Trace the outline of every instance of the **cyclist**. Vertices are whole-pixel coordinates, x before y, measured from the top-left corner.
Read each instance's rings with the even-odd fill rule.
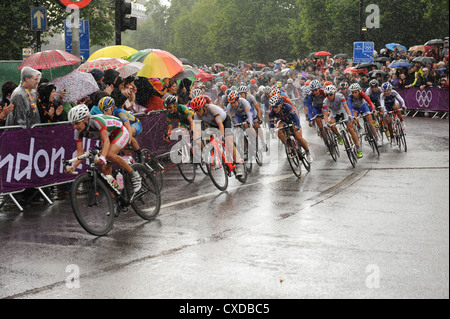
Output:
[[[343,94],[346,100],[348,100],[349,92],[348,93],[349,84],[346,82],[341,82],[339,85],[339,93]]]
[[[260,103],[256,101],[256,98],[252,95],[248,93],[248,87],[246,86],[240,86],[237,91],[238,94],[243,98],[249,102],[254,112],[257,117],[255,121],[258,121],[258,128],[259,126],[259,120],[262,118],[261,113],[260,107]]]
[[[129,112],[124,109],[116,107],[114,99],[110,97],[103,97],[99,102],[98,106],[102,113],[110,116],[114,116],[120,119],[130,134],[130,142],[131,146],[135,153],[137,162],[142,163],[142,155],[139,144],[135,138],[141,134],[143,128],[142,124],[139,119]]]
[[[312,163],[313,159],[306,141],[302,135],[302,130],[298,116],[293,107],[286,103],[284,101],[281,95],[271,97],[270,102],[269,102],[272,109],[269,115],[270,129],[274,138],[275,119],[279,120],[277,128],[281,128],[285,125],[294,124],[295,138],[303,148],[306,154],[306,159],[308,163]],[[283,131],[283,130],[278,130],[278,137],[284,145],[286,136]]]
[[[359,141],[358,137],[349,119],[352,119],[352,114],[343,95],[341,93],[337,93],[337,89],[334,85],[330,85],[325,88],[324,93],[327,96],[323,103],[324,116],[325,122],[329,125],[333,124],[340,119],[345,120],[348,129],[351,135],[357,149],[357,154],[358,158],[363,158],[363,153]],[[338,141],[341,146],[343,143],[342,137],[339,135],[338,130],[336,126],[332,126],[332,130],[338,137]]]
[[[388,112],[392,111],[396,111],[402,124],[401,123],[404,132],[406,128],[404,120],[400,109],[400,105],[403,110],[406,110],[405,102],[398,92],[392,89],[392,85],[388,82],[386,82],[381,85],[382,93],[380,96],[380,101],[381,107],[384,111]],[[390,116],[386,114],[385,120],[388,126],[390,132],[390,136],[393,136],[392,120]]]
[[[190,108],[182,104],[178,104],[178,100],[176,96],[170,95],[164,100],[164,105],[167,110],[166,120],[168,124],[168,130],[166,139],[169,143],[169,137],[171,136],[173,128],[173,120],[178,118],[179,125],[182,129],[192,131],[194,125],[193,121],[194,111]]]
[[[308,117],[310,118],[310,122],[309,126],[313,128],[313,121],[315,121],[325,142],[327,143],[327,136],[324,131],[323,126],[322,120],[323,114],[323,105],[325,97],[325,93],[323,89],[321,89],[320,83],[317,79],[310,82],[310,92],[308,96],[307,102],[308,108]]]
[[[373,133],[376,140],[377,146],[382,146],[382,142],[378,135],[375,127],[373,123],[372,112],[376,115],[376,111],[374,105],[368,96],[363,92],[361,87],[358,83],[354,83],[348,88],[351,94],[348,99],[348,106],[350,110],[356,114],[355,117],[362,113],[366,117],[368,121],[369,126]],[[357,124],[359,128],[359,123],[357,123]]]
[[[305,116],[308,122],[310,121],[309,114],[308,101],[308,97],[311,91],[309,86],[310,82],[306,82],[304,86],[303,86],[301,90],[303,97],[303,105]]]
[[[126,147],[130,139],[130,135],[127,129],[119,119],[108,115],[95,115],[91,116],[89,109],[86,105],[82,104],[76,106],[71,109],[68,115],[68,121],[74,126],[74,137],[76,141],[77,153],[77,157],[81,156],[84,152],[83,145],[83,137],[95,140],[100,140],[102,144],[102,151],[97,163],[102,165],[102,170],[105,175],[111,175],[114,163],[130,174],[133,186],[133,190],[136,194],[142,187],[142,179],[138,172],[133,171],[131,167],[118,153]],[[66,172],[72,174],[82,161],[77,161],[70,167],[66,167]]]
[[[221,107],[208,103],[204,96],[201,95],[193,99],[190,104],[195,113],[194,117],[194,121],[203,122],[214,128],[218,129],[223,137],[225,137],[225,143],[227,151],[232,150],[232,157],[235,164],[236,162],[236,176],[243,176],[243,166],[242,161],[234,145],[234,140],[232,128],[232,123],[231,119]],[[201,130],[194,129],[194,141],[201,137]]]
[[[365,93],[370,99],[376,108],[379,109],[381,105],[380,104],[380,99],[379,99],[382,92],[378,82],[376,79],[374,79],[369,82],[369,87],[367,88]]]

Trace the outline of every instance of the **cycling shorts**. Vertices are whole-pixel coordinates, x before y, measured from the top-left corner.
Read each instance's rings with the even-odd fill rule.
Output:
[[[349,120],[348,114],[345,112],[341,112],[336,114],[332,113],[329,115],[337,122],[341,120],[344,120],[347,125],[350,121]]]
[[[238,124],[245,122],[248,118],[247,119],[247,114],[245,114],[242,116],[241,116],[237,114],[234,115],[235,119]],[[250,111],[252,115],[253,121],[259,120],[257,119],[259,118],[255,117],[255,113],[253,109],[250,110],[252,111]]]
[[[119,146],[120,150],[123,150],[128,144],[130,140],[130,135],[128,130],[123,125],[122,130],[118,131],[118,133],[110,136],[110,142],[112,145],[116,145]]]
[[[142,123],[140,121],[138,122],[134,123],[130,126],[136,130],[136,134],[135,137],[139,136],[141,133],[143,129]]]
[[[371,112],[367,104],[365,103],[359,108],[353,108],[353,110],[357,112],[357,115],[360,115],[362,113],[364,116],[371,113]]]
[[[314,107],[313,105],[312,109],[313,117],[319,115],[323,114],[323,108],[321,107]]]

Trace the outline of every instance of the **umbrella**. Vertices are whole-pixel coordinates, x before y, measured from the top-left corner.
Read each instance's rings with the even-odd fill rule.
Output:
[[[180,58],[179,60],[184,64],[192,66],[194,66],[196,65],[189,60],[185,58]]]
[[[348,57],[348,55],[346,54],[340,53],[342,54],[338,54],[334,56],[334,59],[338,59],[340,58],[347,59]]]
[[[405,60],[395,60],[387,67],[391,68],[406,67],[408,67],[412,65],[409,61]]]
[[[190,68],[185,68],[184,71],[176,75],[176,77],[177,79],[192,78],[199,74],[200,72],[199,70],[195,68],[189,67]]]
[[[273,69],[269,67],[265,67],[260,71],[265,72],[273,71]]]
[[[235,67],[231,69],[232,72],[237,73],[243,73],[239,68]]]
[[[88,61],[81,65],[78,69],[79,71],[84,72],[89,72],[93,69],[95,68],[99,69],[103,71],[110,69],[115,69],[121,67],[130,63],[130,62],[127,61],[122,59],[110,58],[99,58],[99,59]]]
[[[355,68],[358,69],[370,68],[374,66],[378,67],[377,66],[377,65],[373,63],[361,63],[357,65],[356,64]]]
[[[407,51],[407,48],[404,46],[400,44],[396,43],[389,43],[388,45],[387,43],[385,47],[390,50],[393,51],[394,51],[396,47],[398,50]]]
[[[87,61],[91,61],[95,60],[99,58],[115,58],[126,59],[133,54],[139,52],[139,51],[130,47],[122,45],[115,45],[113,46],[109,46],[101,49],[92,54]]]
[[[369,72],[365,69],[357,69],[353,67],[349,67],[344,70],[345,75],[346,74],[355,73],[362,73],[366,74]]]
[[[61,66],[73,65],[77,63],[81,62],[81,59],[65,51],[59,50],[50,50],[46,51],[40,52],[30,55],[18,68],[20,70],[25,67],[30,67],[34,69],[48,69]]]
[[[427,57],[421,56],[412,60],[412,62],[417,62],[421,63],[425,65],[430,65],[438,62],[435,58],[431,57]]]
[[[66,94],[62,102],[74,102],[99,90],[98,84],[91,73],[82,72],[75,70],[70,73],[62,77],[56,79],[51,82],[56,86],[57,92],[57,97],[62,90],[66,90]]]
[[[278,73],[275,74],[276,79],[278,79],[287,76],[297,76],[299,72],[299,71],[295,69],[288,68],[283,70]]]
[[[374,62],[385,62],[390,61],[390,58],[386,57],[378,57],[374,59]]]
[[[425,52],[425,46],[423,45],[418,45],[410,47],[408,51],[410,52],[414,52],[419,51]]]
[[[132,75],[134,75],[136,74],[143,68],[144,64],[140,62],[132,62],[128,64],[118,68],[115,70],[119,72],[121,77],[125,79],[126,78]]]
[[[325,51],[321,51],[317,52],[313,55],[317,57],[327,56],[329,56],[333,55],[329,52]]]
[[[382,70],[374,70],[369,72],[369,76],[374,77],[376,77],[378,75],[384,76],[388,75],[388,73]]]
[[[214,78],[214,75],[208,73],[204,71],[202,71],[196,75],[195,78],[200,80],[202,82],[207,82]]]
[[[224,65],[220,63],[217,63],[213,65],[217,68],[221,68],[219,67],[225,68],[225,66]]]
[[[140,56],[136,61],[144,63],[144,66],[141,70],[137,75],[140,77],[155,78],[171,78],[180,72],[184,71],[183,64],[180,60],[169,52],[157,49],[146,49],[146,54]],[[134,55],[129,59],[130,62]],[[141,51],[135,54],[139,54],[143,51]]]
[[[282,59],[277,59],[277,60],[273,62],[275,63],[286,63],[286,60]]]
[[[313,52],[309,54],[308,57],[311,58],[315,57],[316,52]]]
[[[430,40],[424,44],[426,45],[424,46],[431,46],[440,45],[444,43],[445,42],[441,39],[432,39],[434,40]]]

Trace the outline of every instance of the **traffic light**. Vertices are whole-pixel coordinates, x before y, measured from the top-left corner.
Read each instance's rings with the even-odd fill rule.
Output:
[[[127,2],[124,0],[116,0],[116,30],[124,31],[129,30],[136,30],[137,28],[137,18],[135,17],[128,17],[126,16],[132,13],[132,4],[131,2]]]

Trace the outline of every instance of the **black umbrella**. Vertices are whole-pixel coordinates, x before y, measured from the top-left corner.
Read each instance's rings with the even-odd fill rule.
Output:
[[[265,72],[272,71],[273,71],[273,69],[269,67],[264,67],[261,71]]]
[[[342,54],[338,54],[334,56],[334,59],[338,59],[340,58],[347,59],[348,57],[348,55],[346,54],[340,53]]]
[[[390,61],[390,58],[386,57],[378,57],[374,59],[374,62],[385,62]]]
[[[355,68],[358,69],[370,68],[374,66],[377,67],[377,65],[373,63],[361,63],[357,65],[356,64]]]
[[[427,57],[421,56],[414,59],[413,58],[413,62],[417,62],[421,63],[425,65],[430,65],[438,62],[435,58],[431,57]]]
[[[374,77],[376,77],[378,75],[384,76],[388,75],[388,73],[382,70],[374,70],[369,72],[369,76]]]
[[[441,39],[432,39],[434,40],[430,40],[424,44],[426,45],[424,46],[430,46],[443,44],[445,42]]]

